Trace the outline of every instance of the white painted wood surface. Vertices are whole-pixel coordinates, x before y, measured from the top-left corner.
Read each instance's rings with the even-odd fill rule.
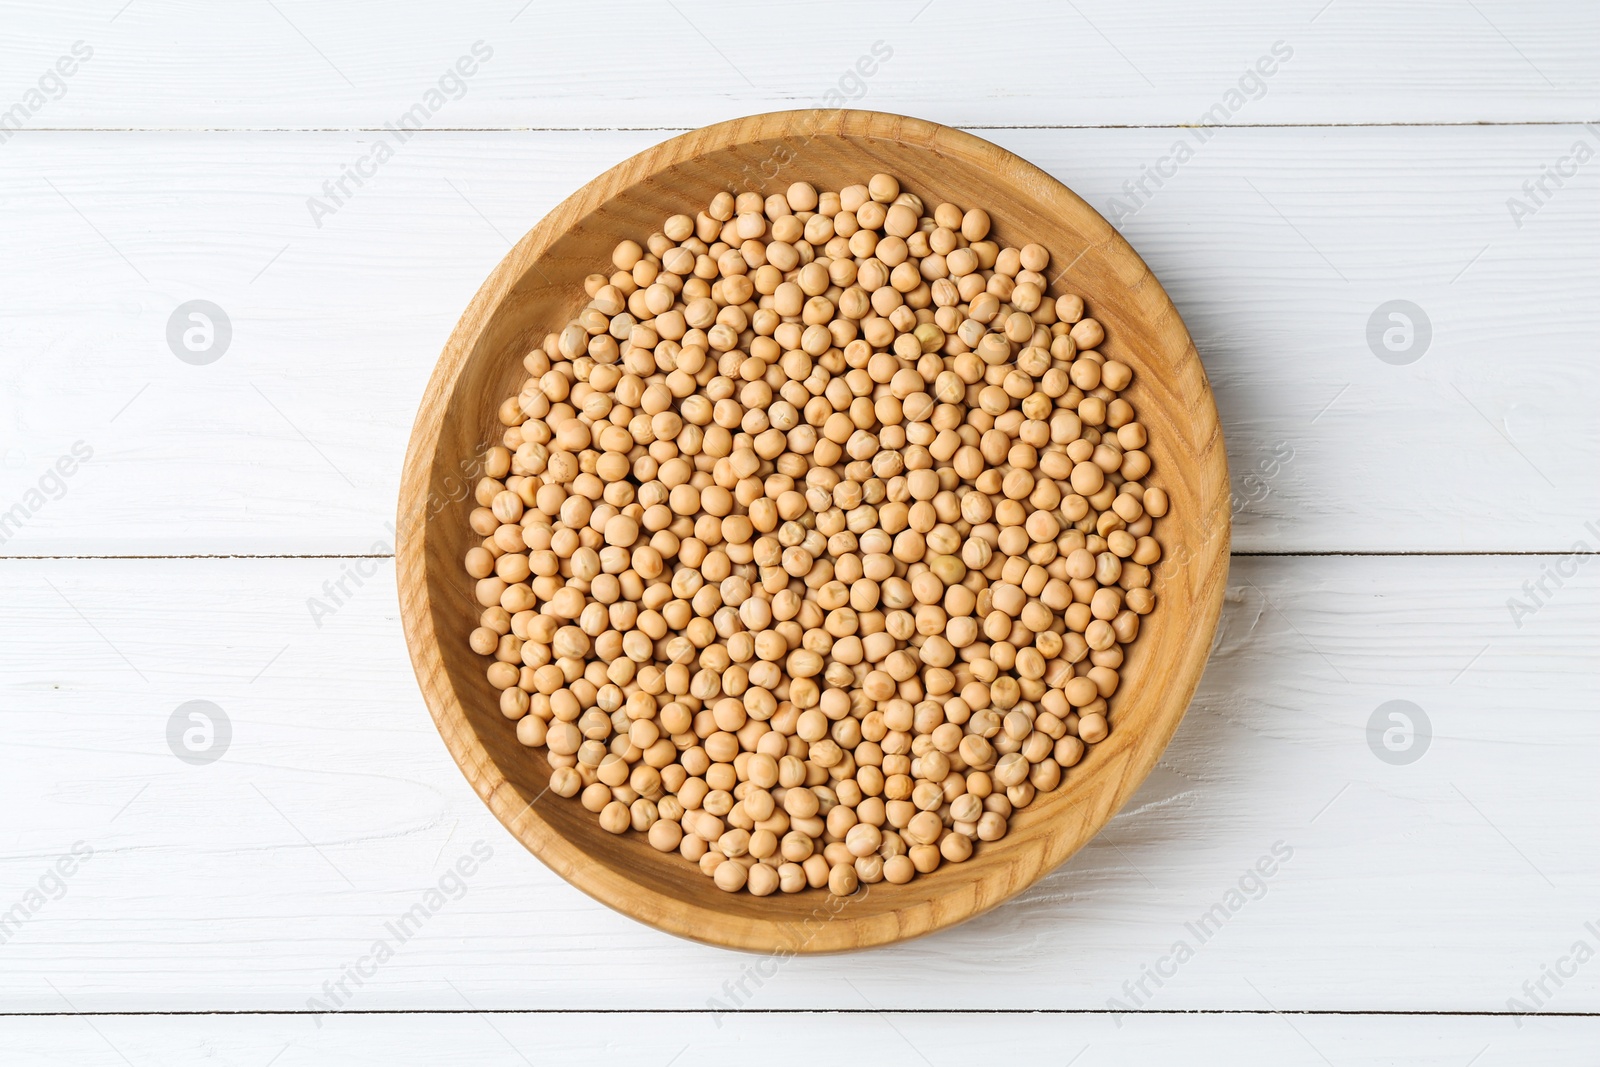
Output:
[[[1253,983],[1280,1010],[1498,1011],[1581,937],[1598,948],[1600,856],[1588,848],[1600,785],[1591,771],[1600,731],[1593,695],[1600,687],[1600,565],[1586,564],[1518,630],[1504,601],[1554,559],[1507,557],[1236,558],[1222,629],[1196,702],[1153,778],[1099,840],[1013,903],[942,935],[868,954],[790,961],[756,998],[756,1007],[851,1007],[850,981],[879,1008],[1105,1008],[1182,938],[1197,954],[1143,1006],[1172,1010],[1261,1008]],[[458,1007],[453,982],[480,1008],[702,1008],[755,959],[683,943],[607,911],[564,884],[500,831],[445,754],[408,673],[387,561],[336,614],[314,625],[305,602],[352,560],[13,560],[0,569],[9,619],[4,803],[18,813],[0,882],[19,891],[79,839],[95,851],[66,889],[5,945],[0,1000],[13,1010],[57,1011],[57,988],[83,1011],[302,1010],[480,839],[494,858],[348,1002],[354,1008]],[[222,761],[197,768],[173,758],[164,731],[179,704],[209,699],[232,720],[232,743]],[[1415,764],[1390,766],[1369,750],[1365,727],[1380,703],[1411,700],[1431,722],[1431,745]],[[1204,946],[1188,928],[1280,840],[1294,855]],[[1582,970],[1549,1000],[1551,1011],[1600,1010],[1600,963]]]
[[[22,1067],[68,1063],[81,1067],[203,1062],[290,1067],[311,1065],[464,1064],[504,1067],[585,1062],[742,1064],[751,1062],[802,1063],[831,1052],[857,1062],[945,1067],[994,1061],[1000,1048],[1008,1061],[1096,1067],[1146,1067],[1153,1063],[1266,1063],[1294,1067],[1374,1062],[1399,1067],[1452,1067],[1536,1063],[1550,1067],[1588,1067],[1600,1028],[1592,1018],[1531,1019],[1521,1031],[1505,1019],[1422,1016],[1226,1015],[1122,1017],[1041,1015],[829,1014],[727,1016],[719,1028],[710,1016],[464,1013],[444,1015],[383,1015],[334,1018],[321,1030],[301,1016],[26,1018],[0,1024],[9,1063]]]
[[[454,133],[417,135],[336,213],[313,225],[305,203],[374,141],[365,133],[52,133],[19,135],[3,147],[0,186],[13,209],[0,259],[7,365],[0,510],[12,505],[75,440],[95,450],[62,499],[48,503],[0,547],[5,554],[365,553],[387,535],[403,452],[421,388],[457,316],[509,244],[587,178],[666,135],[631,133]],[[1600,245],[1600,162],[1516,229],[1504,201],[1568,144],[1600,136],[1577,126],[1223,130],[1121,227],[1168,287],[1193,332],[1218,395],[1239,508],[1236,551],[1565,551],[1600,512],[1600,376],[1594,372],[1595,248]],[[1184,132],[1168,130],[985,131],[1065,180],[1101,210]],[[199,297],[221,305],[233,324],[232,346],[206,367],[180,362],[166,346],[167,321],[180,304]],[[1368,318],[1390,299],[1413,300],[1431,320],[1432,341],[1417,363],[1382,363],[1367,345]]]
[[[1434,3],[1036,4],[527,4],[234,4],[111,0],[73,7],[24,0],[0,13],[0,517],[25,506],[22,527],[0,525],[1,917],[20,902],[31,915],[0,935],[0,1063],[746,1062],[757,1043],[800,1048],[820,1031],[886,1062],[970,1063],[1003,1046],[1045,1063],[1590,1063],[1600,1009],[1600,963],[1574,961],[1577,941],[1600,952],[1592,815],[1600,798],[1600,571],[1589,565],[1600,542],[1599,329],[1600,164],[1572,165],[1578,143],[1600,152],[1599,11],[1585,4]],[[656,935],[579,895],[519,848],[488,816],[446,756],[415,690],[397,622],[387,525],[416,398],[455,317],[512,240],[593,174],[679,130],[749,112],[850,102],[976,128],[1064,180],[1118,223],[1173,294],[1204,356],[1224,420],[1237,498],[1234,571],[1214,658],[1184,727],[1138,799],[1084,852],[1010,905],[938,937],[863,955],[772,964]],[[493,857],[358,989],[317,1025],[315,1001],[480,840]],[[427,126],[318,227],[306,204],[419,102]],[[168,317],[193,298],[224,307],[235,335],[220,361],[192,367],[166,347]],[[168,718],[190,699],[219,704],[234,732],[221,761],[193,767],[168,749]],[[1433,333],[1422,359],[1392,366],[1368,348],[1368,318],[1396,298],[1421,306]],[[1431,744],[1418,762],[1393,766],[1369,748],[1368,719],[1392,699],[1422,708]],[[1279,841],[1294,853],[1203,945],[1190,927]],[[1151,195],[1127,191],[1203,121],[1223,125]],[[357,593],[317,626],[306,602],[353,568]],[[492,54],[440,101],[425,94],[480,39]],[[1239,78],[1281,41],[1291,53],[1258,88]],[[59,884],[47,872],[78,842],[94,853]],[[59,484],[46,473],[79,442],[93,454]],[[1155,985],[1180,939],[1196,952]],[[82,41],[71,76],[47,76]]]
[[[1133,6],[1098,0],[1062,4],[990,3],[978,9],[948,0],[900,0],[868,5],[832,0],[750,5],[731,0],[572,4],[543,0],[477,0],[444,8],[366,0],[334,6],[300,0],[212,5],[195,0],[101,0],[66,11],[46,0],[9,3],[3,66],[20,89],[79,39],[96,51],[64,95],[41,110],[33,124],[59,128],[381,128],[420,101],[473,42],[484,40],[494,54],[428,122],[446,128],[690,127],[758,111],[842,104],[910,112],[945,123],[1000,126],[1195,123],[1279,40],[1294,53],[1260,94],[1227,118],[1240,124],[1593,121],[1600,96],[1600,75],[1591,57],[1600,17],[1591,4],[1489,1],[1386,4],[1376,0],[1252,0],[1221,6],[1165,2]],[[879,40],[893,56],[867,78],[847,76]]]

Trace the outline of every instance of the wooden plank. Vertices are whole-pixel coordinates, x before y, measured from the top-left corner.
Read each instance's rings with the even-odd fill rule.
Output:
[[[1572,963],[1575,942],[1600,946],[1593,892],[1600,860],[1587,846],[1600,787],[1590,769],[1599,734],[1600,571],[1584,557],[1381,558],[1236,558],[1223,625],[1201,692],[1156,774],[1099,839],[1016,901],[950,932],[871,954],[766,962],[657,935],[584,898],[519,849],[490,818],[447,757],[409,677],[387,563],[363,561],[372,572],[318,627],[306,604],[356,562],[332,560],[9,560],[0,569],[9,625],[0,675],[8,743],[0,753],[0,798],[14,814],[0,860],[0,912],[22,902],[30,915],[5,937],[0,1003],[9,1012],[62,1011],[58,988],[78,1011],[296,1011],[331,1003],[324,983],[348,982],[337,1006],[356,1009],[463,1008],[504,1009],[804,1007],[1234,1010],[1388,1010],[1505,1012],[1542,982],[1541,1009],[1600,1011],[1600,965]],[[176,758],[167,730],[181,704],[214,701],[232,724],[223,758],[202,766]],[[1413,736],[1430,739],[1415,763],[1386,762],[1369,745],[1369,721],[1395,699],[1412,702]],[[362,958],[442,879],[446,895],[379,967]],[[1513,621],[1506,599],[1563,571],[1531,613]],[[49,871],[78,841],[94,852],[57,885]],[[376,971],[357,989],[344,975],[353,964]],[[461,883],[445,874],[481,849]],[[1544,969],[1571,970],[1556,987]]]
[[[94,50],[58,96],[48,83],[29,125],[62,128],[381,128],[420,103],[427,125],[458,128],[695,126],[757,111],[851,104],[958,124],[1190,124],[1221,104],[1213,120],[1240,123],[1567,121],[1595,119],[1600,80],[1588,53],[1600,25],[1593,6],[1572,2],[1525,9],[1507,1],[1399,6],[1353,0],[1312,0],[1287,6],[1258,0],[1212,9],[1168,1],[1131,10],[1105,1],[1072,5],[990,4],[978,23],[963,5],[915,0],[864,9],[838,1],[747,6],[721,0],[670,5],[501,3],[399,11],[371,0],[334,7],[297,0],[230,11],[224,20],[200,3],[66,7],[35,1],[13,5],[4,52],[7,103],[19,99],[79,39]],[[457,81],[446,77],[480,40],[490,56]],[[1263,59],[1270,76],[1248,80]]]
[[[423,382],[457,315],[509,243],[583,180],[661,137],[662,133],[416,134],[333,214],[312,222],[306,201],[379,140],[368,134],[23,134],[6,144],[0,185],[11,207],[0,278],[10,297],[0,327],[9,352],[0,448],[0,513],[25,504],[26,523],[3,529],[2,554],[385,553],[404,441]],[[1505,201],[1591,131],[1576,126],[1458,129],[1222,130],[1138,204],[1123,188],[1192,134],[1176,130],[990,131],[990,137],[1052,171],[1106,213],[1127,204],[1120,225],[1174,296],[1196,339],[1217,391],[1238,495],[1234,547],[1243,551],[1566,551],[1600,515],[1600,438],[1592,426],[1600,380],[1590,373],[1600,201],[1586,169],[1514,225]],[[165,338],[174,311],[195,298],[220,304],[233,326],[230,347],[209,366],[180,362]],[[1368,347],[1369,320],[1392,299],[1419,304],[1432,327],[1420,360],[1393,366]],[[94,455],[60,487],[48,470],[80,440]]]
[[[331,1019],[322,1030],[294,1016],[11,1018],[0,1021],[0,1050],[19,1067],[65,1062],[82,1067],[123,1067],[131,1063],[191,1064],[364,1065],[391,1063],[468,1063],[512,1067],[534,1063],[650,1064],[676,1062],[743,1062],[757,1049],[810,1048],[825,1042],[861,1062],[955,1065],[989,1060],[998,1046],[1020,1062],[1072,1063],[1088,1067],[1179,1061],[1199,1065],[1251,1062],[1316,1067],[1329,1063],[1380,1062],[1401,1067],[1458,1067],[1473,1060],[1487,1065],[1535,1062],[1556,1067],[1585,1064],[1600,1032],[1595,1018],[1532,1019],[1520,1030],[1507,1018],[1303,1015],[1189,1016],[1079,1016],[875,1014],[724,1017],[720,1023],[705,1015],[477,1014],[355,1016]]]

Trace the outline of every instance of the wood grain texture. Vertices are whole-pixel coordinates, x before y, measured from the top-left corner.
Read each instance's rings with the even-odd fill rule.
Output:
[[[469,1063],[490,1067],[527,1067],[529,1063],[615,1062],[657,1064],[679,1053],[680,1061],[735,1063],[749,1056],[751,1048],[806,1048],[823,1032],[864,1061],[953,1067],[992,1057],[997,1045],[1027,1062],[1066,1063],[1076,1057],[1078,1067],[1135,1067],[1177,1061],[1195,1065],[1269,1063],[1291,1067],[1326,1067],[1327,1063],[1381,1062],[1392,1067],[1460,1067],[1474,1058],[1490,1067],[1532,1062],[1553,1067],[1587,1067],[1600,1027],[1594,1019],[1555,1018],[1530,1020],[1519,1031],[1511,1020],[1489,1017],[1313,1016],[1015,1016],[896,1014],[690,1017],[631,1014],[466,1014],[442,1016],[368,1016],[331,1019],[319,1030],[303,1018],[283,1016],[42,1018],[0,1021],[0,1054],[17,1067],[70,1063],[76,1067],[126,1067],[127,1062],[170,1065],[275,1063],[288,1067],[406,1063]]]
[[[6,6],[0,114],[82,39],[96,55],[1,148],[0,515],[81,439],[96,451],[0,554],[386,553],[407,429],[438,350],[480,280],[537,219],[604,169],[682,129],[747,113],[837,101],[968,125],[1048,171],[1105,213],[1280,39],[1295,53],[1237,113],[1201,149],[1118,226],[1165,284],[1195,339],[1218,399],[1235,479],[1234,548],[1248,552],[1565,552],[1600,519],[1596,170],[1584,166],[1518,226],[1507,202],[1567,155],[1600,114],[1594,6],[1241,0],[1226,5],[848,4],[555,4],[342,5],[20,1]],[[0,794],[12,814],[0,853],[0,908],[11,908],[75,840],[93,844],[97,857],[0,949],[0,1011],[305,1009],[479,839],[495,849],[484,870],[361,989],[352,1009],[555,1008],[551,1014],[339,1016],[0,1018],[0,1061],[33,1064],[480,1062],[745,1060],[758,1042],[801,1048],[823,1029],[880,1060],[968,1064],[1000,1047],[1051,1063],[1570,1064],[1591,1061],[1593,1017],[1309,1016],[952,1017],[563,1015],[580,1007],[706,1008],[752,961],[654,933],[592,903],[513,844],[450,765],[407,672],[390,563],[382,560],[6,560],[1,560]],[[1155,1010],[1370,1009],[1498,1012],[1599,923],[1592,898],[1600,588],[1586,557],[1235,559],[1216,649],[1191,711],[1151,779],[1103,834],[1019,899],[956,929],[869,954],[792,960],[749,1007],[1098,1007],[1142,976],[1275,840],[1296,848],[1284,870],[1148,1002]],[[177,362],[162,336],[174,307],[197,296],[222,303],[236,327],[233,349],[209,368]],[[179,763],[164,740],[172,709],[197,697],[222,703],[236,727],[229,755],[207,768]],[[1432,348],[1410,367],[1380,364],[1364,337],[1373,309],[1397,297],[1421,304],[1435,327]],[[1367,719],[1390,699],[1413,700],[1432,717],[1433,747],[1412,766],[1382,764],[1366,746]],[[480,38],[496,52],[430,124],[400,146],[387,131]],[[306,201],[387,137],[398,153],[317,228]],[[1548,1010],[1600,1013],[1594,964],[1555,988]],[[1540,579],[1555,595],[1518,626],[1506,602]],[[1559,126],[1317,128],[1306,123],[1566,123]],[[306,602],[343,580],[342,603],[317,626]],[[879,40],[894,50],[868,77],[850,73]]]
[[[417,414],[399,496],[397,569],[402,619],[418,681],[448,748],[480,797],[523,844],[577,888],[634,918],[681,937],[758,952],[829,953],[893,943],[962,922],[1017,894],[1082,847],[1137,790],[1176,728],[1201,675],[1220,606],[1228,561],[1229,495],[1225,452],[1210,389],[1188,333],[1160,284],[1117,232],[1070,190],[1024,160],[980,138],[921,120],[870,112],[804,111],[767,114],[706,128],[650,148],[590,182],[536,225],[489,275],[447,343]],[[521,356],[568,321],[587,300],[581,280],[604,264],[619,240],[648,237],[666,218],[731,187],[768,195],[790,184],[781,172],[802,154],[818,188],[842,189],[855,174],[888,171],[927,202],[985,206],[1002,245],[1044,244],[1060,267],[1046,297],[1075,291],[1106,328],[1105,355],[1131,366],[1135,382],[1125,394],[1150,432],[1151,483],[1167,489],[1172,503],[1160,533],[1169,563],[1155,583],[1158,609],[1145,618],[1124,666],[1113,731],[1053,790],[1020,811],[1003,840],[981,844],[971,860],[897,886],[884,882],[843,901],[819,889],[762,898],[723,892],[683,858],[654,851],[638,832],[611,836],[577,803],[544,802],[550,773],[541,753],[523,749],[501,713],[481,659],[464,644],[480,612],[459,562],[477,539],[465,522],[472,502],[452,499],[464,470],[497,438],[496,410],[526,379]]]
[[[1520,6],[1506,0],[1395,5],[1363,0],[1300,0],[1288,5],[1259,0],[1201,7],[1168,0],[1131,9],[1103,0],[1064,5],[988,3],[978,23],[962,4],[918,0],[863,6],[838,0],[745,5],[723,0],[644,4],[613,0],[573,7],[548,0],[459,3],[445,10],[362,1],[333,7],[291,0],[218,11],[196,0],[122,7],[121,1],[71,7],[33,0],[9,5],[3,59],[15,90],[4,93],[8,104],[78,38],[93,45],[96,55],[32,121],[61,128],[381,128],[418,103],[476,40],[494,51],[460,90],[448,84],[427,124],[457,128],[598,127],[696,127],[746,113],[841,104],[918,114],[949,124],[1180,124],[1198,122],[1280,40],[1294,52],[1258,90],[1247,83],[1231,123],[1566,121],[1595,120],[1600,84],[1588,47],[1600,32],[1593,6],[1573,2]],[[877,41],[893,53],[874,63]]]
[[[789,960],[746,1007],[860,1007],[847,979],[877,1008],[1103,1008],[1164,955],[1279,840],[1295,854],[1144,1006],[1159,1010],[1258,1010],[1263,992],[1279,1010],[1499,1011],[1589,932],[1600,860],[1587,846],[1600,789],[1591,769],[1600,739],[1600,564],[1536,557],[1236,558],[1214,652],[1190,711],[1149,781],[1097,839],[1019,898],[951,931],[869,953]],[[0,577],[9,622],[0,679],[7,742],[0,750],[0,800],[12,814],[0,859],[0,906],[8,910],[76,840],[95,848],[95,858],[3,947],[0,1005],[9,1011],[63,1011],[52,982],[81,1010],[304,1010],[457,863],[481,839],[494,855],[347,1003],[351,1009],[463,1009],[452,982],[480,1008],[703,1008],[757,958],[685,943],[610,912],[554,876],[499,827],[452,765],[409,674],[391,573],[382,563],[319,628],[307,608],[354,560],[5,560]],[[215,701],[233,721],[233,743],[222,760],[199,768],[174,759],[165,736],[172,711],[194,698]],[[1432,746],[1409,767],[1382,763],[1368,747],[1367,722],[1383,702],[1411,700],[1431,718]],[[1600,971],[1591,963],[1555,991],[1548,1010],[1600,1012]],[[1505,600],[1559,565],[1574,571],[1536,613],[1514,624]]]
[[[358,553],[391,551],[393,506],[407,431],[438,350],[481,279],[527,229],[586,180],[664,137],[663,133],[417,134],[318,230],[305,201],[375,144],[356,134],[32,134],[15,136],[0,152],[0,189],[12,207],[0,253],[0,280],[8,294],[0,343],[0,512],[7,510],[80,438],[96,451],[67,489],[0,545],[0,554]],[[1516,228],[1505,201],[1586,132],[1582,127],[1499,127],[1478,129],[1224,130],[1120,227],[1171,294],[1198,344],[1226,429],[1236,500],[1234,548],[1244,551],[1565,551],[1600,514],[1600,378],[1591,372],[1600,199],[1588,168]],[[987,131],[985,136],[1047,170],[1101,210],[1184,132],[1165,130]],[[220,303],[234,322],[233,346],[211,366],[185,365],[168,350],[164,331],[175,307],[197,297]],[[1414,300],[1432,318],[1433,344],[1418,363],[1391,367],[1368,349],[1366,324],[1381,302]]]

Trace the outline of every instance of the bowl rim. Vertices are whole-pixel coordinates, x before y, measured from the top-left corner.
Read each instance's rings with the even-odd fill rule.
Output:
[[[1203,672],[1220,613],[1226,583],[1231,519],[1225,449],[1213,394],[1191,337],[1170,298],[1136,251],[1097,211],[1058,179],[1026,160],[973,134],[923,119],[854,109],[802,109],[755,114],[690,131],[645,149],[590,180],[549,212],[514,245],[480,286],[451,333],[424,390],[407,447],[397,504],[396,577],[402,624],[414,672],[432,718],[453,759],[491,812],[521,844],[568,882],[589,896],[649,926],[693,941],[747,951],[813,954],[873,947],[929,934],[975,917],[1016,895],[1078,851],[1124,806],[1158,761],[1183,717]],[[1208,535],[1186,558],[1208,576],[1196,594],[1190,635],[1169,675],[1176,681],[1161,697],[1161,713],[1127,754],[1096,819],[1080,834],[1040,834],[1029,877],[992,880],[953,904],[938,908],[933,893],[916,908],[862,916],[842,909],[818,927],[780,919],[727,922],[728,913],[667,894],[589,859],[585,852],[553,827],[506,777],[473,729],[438,651],[425,549],[431,473],[455,384],[490,323],[496,307],[571,227],[619,193],[658,173],[713,150],[794,135],[801,133],[910,141],[996,169],[995,184],[1017,188],[1098,236],[1090,245],[1137,267],[1139,296],[1176,327],[1176,343],[1160,354],[1199,391],[1188,396],[1198,448],[1194,458],[1209,487]]]

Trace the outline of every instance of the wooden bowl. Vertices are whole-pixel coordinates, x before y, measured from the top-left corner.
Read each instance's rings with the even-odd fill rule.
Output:
[[[522,238],[483,284],[450,338],[426,389],[408,449],[399,501],[397,569],[403,624],[422,692],[451,755],[496,817],[540,860],[590,896],[653,927],[696,941],[761,952],[816,953],[874,946],[911,938],[966,920],[1017,894],[1082,847],[1137,790],[1175,731],[1204,668],[1224,589],[1229,547],[1229,485],[1222,435],[1207,378],[1178,312],[1139,256],[1097,212],[1050,175],[979,137],[922,120],[866,111],[813,110],[765,114],[726,122],[671,139],[616,166],[579,189]],[[673,213],[697,211],[719,190],[778,192],[802,178],[822,189],[836,189],[888,171],[931,206],[944,201],[987,209],[1002,243],[1040,242],[1052,252],[1052,272],[1067,268],[1050,291],[1079,293],[1108,333],[1101,350],[1135,370],[1129,397],[1149,432],[1153,482],[1168,490],[1172,509],[1157,527],[1167,555],[1155,579],[1156,602],[1127,658],[1113,706],[1114,730],[1048,793],[1017,814],[1005,839],[980,845],[972,858],[899,886],[879,882],[843,901],[818,890],[762,898],[721,892],[693,863],[651,850],[641,834],[609,835],[576,800],[544,795],[550,770],[540,752],[521,747],[466,639],[480,613],[461,561],[473,540],[466,525],[476,458],[501,436],[496,409],[525,379],[521,357],[582,307],[586,274],[609,269],[610,250],[623,238],[643,239]]]

